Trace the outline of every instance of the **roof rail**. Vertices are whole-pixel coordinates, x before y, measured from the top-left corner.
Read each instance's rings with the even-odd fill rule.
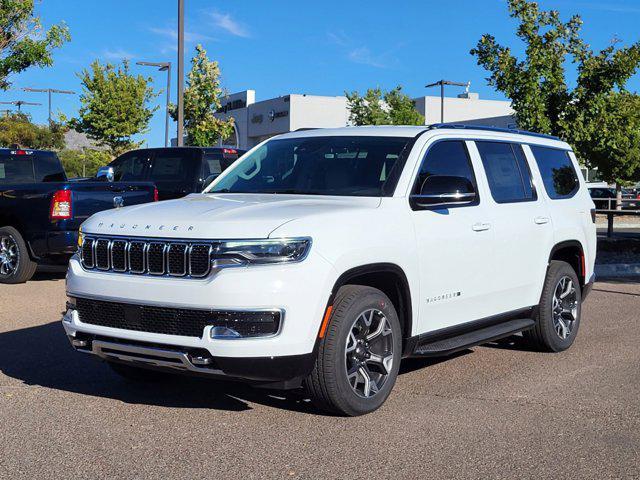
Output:
[[[429,125],[427,129],[459,129],[476,130],[496,132],[509,133],[531,136],[556,140],[561,140],[557,136],[516,129],[495,127],[491,126],[476,125],[456,124],[438,123]]]

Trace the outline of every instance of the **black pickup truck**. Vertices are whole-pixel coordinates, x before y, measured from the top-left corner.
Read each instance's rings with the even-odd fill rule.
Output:
[[[116,181],[151,181],[157,186],[160,200],[180,198],[190,193],[199,192],[246,151],[230,147],[166,147],[164,148],[150,148],[133,150],[123,154],[112,161],[107,167],[103,167],[100,173],[106,174],[109,169],[108,178],[112,178]]]
[[[28,280],[34,275],[37,264],[64,265],[77,248],[78,230],[82,222],[94,213],[106,209],[149,202],[157,200],[157,191],[151,182],[140,182],[69,181],[56,154],[49,151],[0,149],[0,283],[20,283]]]

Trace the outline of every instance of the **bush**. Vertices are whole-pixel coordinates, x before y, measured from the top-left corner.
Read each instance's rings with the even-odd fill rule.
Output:
[[[68,178],[79,177],[93,177],[97,172],[98,168],[107,165],[112,159],[111,155],[106,151],[92,150],[78,151],[80,150],[61,150],[58,154]]]

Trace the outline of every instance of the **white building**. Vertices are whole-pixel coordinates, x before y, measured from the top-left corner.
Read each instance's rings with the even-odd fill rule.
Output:
[[[228,95],[218,115],[222,118],[234,117],[235,123],[235,138],[228,139],[223,143],[234,145],[244,149],[250,148],[264,140],[275,135],[306,128],[326,128],[347,126],[349,122],[349,113],[345,96],[324,96],[293,94],[256,102],[254,89]],[[446,97],[444,103],[445,113],[444,122],[449,123],[472,124],[502,127],[513,127],[515,123],[510,103],[505,101],[481,100],[473,93],[465,93],[456,98]],[[440,97],[424,96],[415,99],[416,108],[425,118],[425,124],[440,123]]]

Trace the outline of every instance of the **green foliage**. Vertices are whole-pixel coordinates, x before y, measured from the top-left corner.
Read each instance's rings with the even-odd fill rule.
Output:
[[[224,95],[220,82],[220,70],[217,61],[210,61],[207,56],[207,51],[200,45],[196,45],[196,55],[191,59],[192,67],[188,74],[184,94],[184,126],[187,136],[186,144],[196,146],[212,146],[221,139],[226,139],[234,133],[234,118],[229,118],[225,120],[216,118],[214,114],[221,106],[221,99]],[[169,111],[172,118],[177,122],[177,109],[176,105],[170,105]]]
[[[13,113],[0,118],[0,145],[4,147],[9,147],[17,145],[23,148],[38,149],[52,149],[56,150],[64,148],[64,137],[65,127],[59,123],[54,123],[50,126],[37,125],[33,123],[28,115],[23,113]]]
[[[580,160],[590,167],[597,167],[604,181],[619,183],[628,181],[640,172],[640,158],[638,151],[640,120],[638,113],[638,96],[625,91],[625,86],[640,64],[640,41],[626,48],[616,48],[617,40],[600,52],[594,53],[579,35],[583,20],[577,15],[563,23],[557,11],[541,11],[536,2],[525,0],[508,0],[510,16],[518,20],[517,36],[525,43],[525,59],[519,61],[512,53],[510,48],[499,45],[492,35],[484,34],[470,54],[477,56],[478,63],[491,73],[487,82],[511,99],[520,128],[559,136],[573,145]],[[570,88],[566,79],[566,68],[571,63],[575,64],[578,73],[577,86]]]
[[[122,65],[116,67],[111,64],[102,65],[99,61],[93,61],[89,70],[85,69],[78,75],[82,82],[83,92],[80,97],[81,105],[78,117],[70,120],[69,125],[76,130],[87,134],[89,138],[109,147],[113,156],[136,147],[141,144],[131,139],[135,135],[147,132],[150,119],[158,107],[151,108],[147,105],[158,95],[150,85],[151,79],[140,75],[134,76],[129,73],[129,63],[125,60]]]
[[[112,159],[111,155],[107,151],[91,150],[61,150],[58,154],[65,171],[69,178],[78,177],[91,177],[95,176],[99,167],[107,165]]]
[[[46,67],[53,65],[52,50],[59,47],[70,39],[69,29],[63,23],[53,26],[47,31],[43,33],[40,19],[33,13],[34,5],[33,0],[0,0],[0,89],[7,90],[11,84],[7,78],[12,74],[19,73],[32,66]]]
[[[351,93],[345,92],[350,113],[350,121],[355,125],[424,125],[425,118],[416,109],[413,100],[401,91],[403,87],[399,86],[394,89],[383,94],[381,88],[368,89],[364,97],[355,91]]]

